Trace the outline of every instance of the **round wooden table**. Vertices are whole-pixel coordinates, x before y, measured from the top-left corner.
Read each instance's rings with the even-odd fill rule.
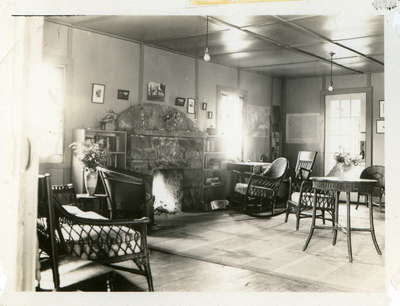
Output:
[[[312,222],[309,234],[302,251],[305,251],[313,235],[314,229],[333,229],[333,239],[332,244],[335,245],[337,238],[337,231],[339,230],[347,234],[347,239],[349,262],[353,261],[352,253],[351,234],[352,231],[365,231],[370,232],[376,250],[379,255],[382,255],[381,251],[376,240],[373,217],[373,211],[372,196],[369,196],[369,201],[368,205],[369,209],[369,228],[359,228],[351,227],[350,202],[350,192],[361,192],[367,194],[372,194],[374,187],[377,182],[376,180],[358,178],[354,179],[334,177],[312,177],[311,179],[313,183],[314,193],[314,200],[312,218]],[[333,226],[315,226],[316,214],[316,208],[317,190],[327,190],[335,192],[335,213]],[[340,192],[346,192],[347,222],[346,227],[339,226],[339,196]]]

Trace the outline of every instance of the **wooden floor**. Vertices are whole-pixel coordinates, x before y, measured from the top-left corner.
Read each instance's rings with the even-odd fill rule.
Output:
[[[183,214],[173,216],[161,216],[156,219],[160,229],[149,235],[149,243],[151,247],[151,264],[156,291],[206,291],[215,292],[228,291],[309,292],[348,292],[352,291],[375,292],[384,292],[384,256],[377,256],[368,233],[353,233],[353,245],[354,263],[349,263],[347,257],[346,236],[342,233],[338,233],[338,242],[336,246],[331,245],[331,231],[317,231],[306,252],[301,252],[310,224],[310,219],[302,220],[300,231],[295,231],[293,214],[288,223],[284,223],[284,215],[268,219],[259,219],[229,211]],[[143,277],[123,273],[115,289],[125,291],[146,290],[146,283]],[[384,213],[375,208],[375,219],[378,241],[384,253]],[[354,226],[366,225],[368,212],[364,206],[356,210],[352,207],[352,219]],[[341,212],[341,216],[345,218],[345,213]]]

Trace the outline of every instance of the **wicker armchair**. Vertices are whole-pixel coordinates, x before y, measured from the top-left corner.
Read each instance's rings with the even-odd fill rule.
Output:
[[[378,181],[374,190],[372,197],[377,197],[379,202],[377,203],[379,206],[380,210],[382,210],[383,204],[382,199],[385,193],[385,167],[376,165],[375,166],[371,166],[364,169],[361,174],[359,178],[368,179],[374,179]],[[368,206],[368,194],[366,194],[359,192],[361,193],[358,193],[356,210],[360,204],[360,196],[364,196],[365,200],[364,204]]]
[[[273,161],[273,162],[267,171],[262,175],[253,174],[250,178],[244,199],[244,211],[250,215],[263,217],[274,216],[286,211],[286,205],[285,201],[281,201],[278,195],[279,189],[288,169],[288,160],[282,157]]]
[[[303,182],[309,179],[313,170],[313,167],[315,163],[317,152],[313,151],[300,151],[298,154],[296,165],[293,176],[289,177],[289,196],[287,206],[285,222],[287,222],[290,213],[296,214],[297,221],[296,222],[296,230],[298,230],[299,224],[299,219],[302,217],[306,217],[301,212],[302,209],[309,210],[306,199],[302,208],[299,205],[299,196]],[[303,186],[306,188],[308,185]]]
[[[54,210],[52,203],[52,194],[50,186],[50,175],[39,175],[38,194],[38,204],[37,235],[39,244],[38,255],[38,261],[36,278],[38,282],[37,291],[48,291],[53,290],[57,291],[78,289],[83,282],[93,278],[111,273],[112,269],[106,266],[65,253],[61,245],[60,234],[60,229],[57,225]],[[104,288],[108,289],[111,287],[107,286]]]
[[[327,220],[331,221],[334,227],[335,200],[335,196],[334,192],[330,191],[314,190],[312,186],[312,181],[308,180],[303,180],[300,186],[299,192],[292,193],[288,202],[288,210],[296,215],[296,231],[299,230],[300,219],[305,218],[311,218],[312,216],[311,212],[313,208],[314,196],[316,196],[316,212],[317,210],[316,218],[322,219],[323,223]],[[288,218],[288,214],[287,212],[285,222],[287,222]],[[325,217],[327,212],[331,216]]]
[[[125,271],[145,276],[147,280],[149,291],[153,291],[153,283],[150,266],[149,257],[149,251],[147,243],[147,226],[149,222],[149,218],[134,219],[128,220],[124,219],[118,220],[110,220],[93,212],[84,212],[67,202],[60,201],[60,194],[59,191],[57,197],[53,197],[53,202],[58,235],[63,248],[65,252],[85,260],[90,260],[99,263],[107,265],[117,270]],[[132,260],[137,268],[129,268],[117,265],[115,263]],[[61,189],[57,184],[57,190],[72,190],[68,188]]]

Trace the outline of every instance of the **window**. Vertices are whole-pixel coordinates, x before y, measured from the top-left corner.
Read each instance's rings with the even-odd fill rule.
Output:
[[[220,99],[219,101],[217,125],[219,135],[221,135],[223,139],[223,150],[227,158],[237,160],[242,160],[242,147],[243,121],[242,117],[243,111],[243,97],[236,94],[221,93]]]
[[[64,112],[65,66],[44,65],[42,82],[43,86],[43,99],[39,102],[38,115],[41,118],[38,121],[40,125],[40,162],[59,163],[63,161],[63,146]]]

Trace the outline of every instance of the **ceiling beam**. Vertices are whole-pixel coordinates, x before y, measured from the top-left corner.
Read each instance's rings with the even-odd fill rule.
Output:
[[[384,63],[380,61],[354,49],[346,46],[321,34],[303,26],[297,24],[292,21],[288,20],[286,20],[278,16],[274,16],[272,17],[291,27],[309,34],[315,37],[336,45],[340,47],[348,50],[357,54],[358,55],[383,66],[384,66]]]
[[[240,28],[240,27],[229,23],[219,19],[215,17],[209,16],[209,19],[223,24],[227,26],[238,30],[248,34],[249,35],[257,38],[271,43],[281,48],[289,50],[309,56],[320,60],[326,62],[330,63],[330,60],[312,53],[300,49],[277,41],[268,37],[248,30]],[[332,64],[339,67],[346,69],[355,73],[361,74],[365,73],[363,72],[346,66],[335,62],[336,61],[332,61]]]

